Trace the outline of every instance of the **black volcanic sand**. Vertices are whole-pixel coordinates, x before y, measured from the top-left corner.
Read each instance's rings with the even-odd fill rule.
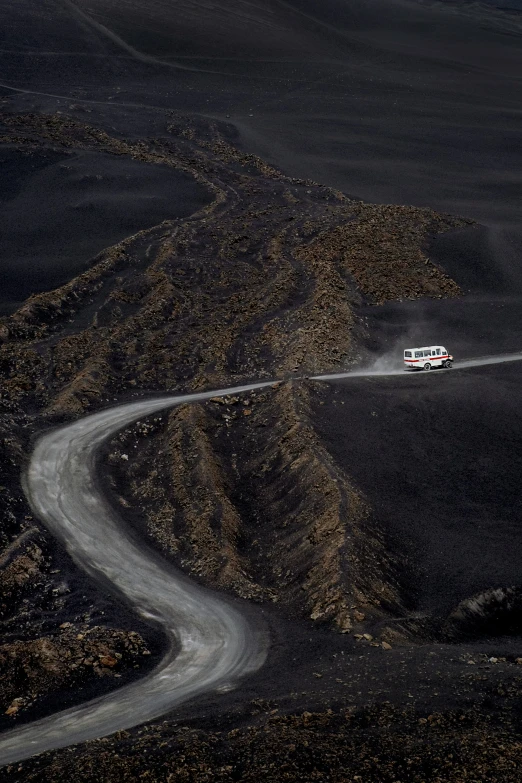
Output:
[[[370,353],[396,355],[405,343],[443,342],[459,357],[520,350],[522,338],[518,298],[522,290],[520,208],[521,147],[519,140],[522,27],[520,16],[473,3],[402,0],[292,0],[189,2],[19,0],[0,8],[0,90],[6,110],[68,114],[124,139],[162,134],[167,112],[194,113],[225,120],[237,128],[236,142],[295,176],[314,179],[370,201],[423,205],[473,218],[485,225],[478,233],[461,232],[436,238],[429,252],[471,295],[460,301],[400,302],[361,310]],[[5,773],[8,780],[136,780],[143,772],[160,780],[350,780],[393,781],[520,780],[520,766],[504,764],[510,753],[495,741],[504,725],[515,742],[520,738],[521,667],[515,660],[522,655],[520,610],[477,614],[461,624],[449,620],[458,604],[491,588],[520,588],[521,367],[508,365],[423,375],[353,380],[314,386],[315,422],[327,447],[366,496],[372,509],[369,522],[383,531],[389,550],[402,564],[402,612],[395,618],[406,640],[389,650],[328,632],[274,610],[264,611],[273,639],[268,665],[234,693],[206,696],[180,710],[159,729],[152,727],[30,762]],[[203,193],[174,171],[110,156],[53,150],[26,156],[4,147],[0,187],[3,266],[1,305],[5,312],[32,290],[49,288],[76,273],[99,250],[123,236],[167,218],[186,216],[205,202]],[[467,742],[480,749],[473,730],[475,717],[494,753],[481,769],[465,762]],[[419,723],[437,711],[466,710],[433,734],[423,735]],[[389,700],[399,711],[396,725],[363,710]],[[390,761],[401,746],[401,732],[409,733],[416,752],[404,750],[398,764]],[[300,715],[288,738],[277,718],[288,713]],[[351,726],[342,710],[362,710],[359,724]],[[373,735],[364,764],[356,755]],[[375,620],[376,635],[389,620]],[[307,710],[322,713],[314,724]],[[266,737],[266,754],[255,748]]]
[[[509,275],[505,286],[521,291],[519,202],[522,147],[519,143],[520,75],[522,71],[521,14],[501,13],[491,4],[402,0],[326,0],[320,4],[307,0],[271,0],[249,3],[238,0],[207,4],[99,0],[59,3],[48,0],[23,0],[0,9],[0,81],[19,90],[1,89],[18,110],[64,111],[96,123],[113,125],[125,136],[153,131],[157,115],[164,110],[198,113],[231,121],[238,129],[243,147],[280,166],[290,175],[314,179],[370,201],[426,205],[486,223],[493,267],[489,277]]]
[[[499,216],[516,215],[516,172],[519,159],[516,117],[521,53],[519,35],[507,35],[488,25],[482,8],[475,9],[475,18],[448,13],[448,3],[429,8],[404,0],[355,0],[344,4],[331,0],[318,5],[310,0],[214,3],[211,10],[196,3],[118,3],[107,0],[64,4],[23,0],[5,11],[4,36],[9,42],[2,53],[3,81],[19,88],[119,104],[131,102],[212,114],[230,113],[251,145],[257,143],[265,157],[299,167],[299,175],[312,176],[371,200],[426,203],[462,212],[476,204],[496,205]]]
[[[159,167],[106,154],[81,151],[75,152],[52,149],[32,151],[5,146],[0,150],[0,266],[2,270],[2,288],[0,314],[9,312],[33,293],[54,288],[64,283],[85,269],[94,256],[105,248],[140,230],[148,228],[168,219],[186,217],[208,202],[207,193],[190,177],[166,167]]]
[[[380,306],[363,306],[357,311],[366,332],[366,345],[371,359],[382,360],[383,356],[390,366],[401,365],[404,347],[441,342],[459,360],[499,354],[520,352],[522,345],[522,325],[520,297],[516,285],[518,251],[515,244],[501,250],[498,240],[487,227],[481,225],[447,232],[433,237],[427,250],[430,259],[441,266],[460,286],[466,296],[456,299],[431,299],[390,301]]]
[[[385,362],[388,367],[402,367],[403,350],[410,346],[428,345],[439,342],[448,349],[458,364],[459,360],[520,352],[522,345],[522,320],[520,316],[521,305],[518,297],[470,296],[463,299],[455,300],[430,300],[391,302],[379,307],[364,307],[359,309],[359,315],[367,333],[366,345],[369,352],[368,361]]]
[[[317,388],[315,410],[317,427],[335,458],[353,477],[372,507],[370,522],[384,532],[388,551],[394,551],[408,577],[403,580],[404,601],[409,610],[445,617],[462,601],[488,589],[520,586],[522,540],[520,482],[522,463],[521,369],[519,362],[502,366],[429,373],[407,373],[400,377],[357,379]],[[508,624],[515,635],[522,631],[522,616],[519,606]],[[494,628],[484,628],[480,633],[503,634],[503,623]],[[522,652],[519,638],[515,643]]]

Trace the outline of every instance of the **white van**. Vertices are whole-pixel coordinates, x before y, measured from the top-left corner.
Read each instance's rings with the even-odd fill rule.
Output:
[[[449,354],[445,348],[441,346],[430,346],[428,347],[412,348],[404,350],[404,361],[405,369],[420,369],[429,370],[435,367],[441,367],[452,368],[453,356]]]

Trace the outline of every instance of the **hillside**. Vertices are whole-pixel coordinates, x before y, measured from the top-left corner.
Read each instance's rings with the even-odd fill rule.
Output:
[[[23,0],[1,11],[0,151],[4,174],[0,191],[4,285],[0,295],[0,509],[0,662],[0,722],[7,731],[147,676],[161,661],[167,642],[157,622],[135,614],[102,574],[83,572],[31,511],[23,491],[23,475],[38,434],[124,402],[267,380],[268,387],[184,405],[142,418],[107,440],[96,459],[97,488],[142,548],[195,582],[217,591],[270,640],[267,661],[254,675],[187,702],[161,720],[4,768],[6,779],[21,781],[211,780],[515,781],[520,760],[521,631],[519,362],[457,370],[459,359],[521,350],[517,121],[521,49],[518,12],[501,4],[412,0],[312,3],[307,0],[201,3]],[[396,367],[405,343],[427,344],[444,340],[456,356],[455,371],[317,381],[310,376],[373,364]]]

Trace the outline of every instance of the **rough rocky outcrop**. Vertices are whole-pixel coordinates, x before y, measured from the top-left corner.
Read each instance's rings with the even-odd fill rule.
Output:
[[[61,116],[45,117],[30,115],[0,116],[6,132],[2,140],[24,147],[57,146],[63,149],[91,149],[179,169],[206,186],[213,202],[185,221],[169,221],[134,236],[101,253],[91,269],[58,290],[35,295],[12,316],[1,320],[0,362],[4,368],[4,395],[48,409],[48,413],[74,415],[134,388],[171,389],[189,382],[192,388],[219,383],[231,376],[264,376],[324,370],[351,362],[358,354],[358,325],[353,308],[364,298],[371,302],[422,296],[455,296],[459,289],[422,250],[429,235],[469,223],[424,209],[364,204],[315,183],[290,178],[251,155],[242,154],[227,140],[228,126],[176,118],[163,138],[130,143]]]
[[[108,446],[105,469],[113,476],[110,487],[124,514],[134,513],[149,535],[174,560],[211,586],[232,590],[243,598],[274,601],[315,621],[326,622],[346,633],[369,613],[378,613],[399,601],[392,569],[378,532],[367,527],[367,503],[346,475],[334,462],[314,430],[309,414],[308,390],[305,384],[287,383],[239,397],[212,400],[204,406],[189,406],[147,419],[117,436]]]
[[[100,779],[122,782],[152,778],[159,783],[206,783],[210,781],[256,783],[260,778],[271,783],[310,781],[388,783],[403,781],[414,783],[460,783],[471,780],[481,783],[511,783],[518,778],[518,770],[522,761],[522,750],[511,723],[501,727],[491,725],[477,714],[466,714],[459,710],[445,714],[437,712],[420,714],[413,709],[398,709],[385,705],[359,711],[348,708],[323,709],[286,714],[273,705],[260,705],[255,725],[204,731],[188,725],[174,729],[169,722],[133,735],[123,732],[107,741],[93,742],[72,757],[65,751],[19,766],[24,781],[96,781]]]
[[[0,645],[0,704],[5,715],[12,719],[50,693],[77,690],[94,678],[121,678],[121,673],[129,668],[139,668],[142,661],[141,656],[151,654],[141,636],[137,633],[78,623],[62,623],[58,635],[50,635],[28,640],[20,639]]]

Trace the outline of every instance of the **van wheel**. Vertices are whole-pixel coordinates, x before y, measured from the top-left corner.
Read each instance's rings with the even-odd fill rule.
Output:
[[[446,360],[444,364],[445,367],[449,369],[452,367],[452,363],[451,360]]]
[[[430,370],[431,368],[431,364],[429,363],[425,363],[424,366],[424,370]]]

